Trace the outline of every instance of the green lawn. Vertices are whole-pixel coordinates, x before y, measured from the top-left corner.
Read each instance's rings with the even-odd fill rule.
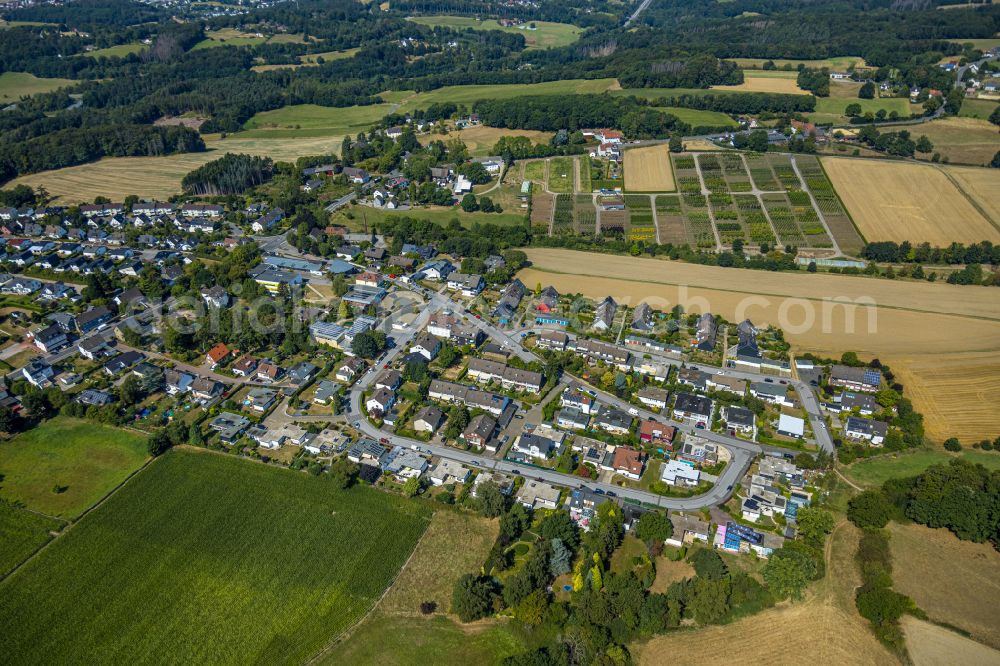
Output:
[[[885,455],[857,462],[846,468],[846,475],[858,484],[864,486],[878,486],[888,479],[915,476],[934,464],[945,463],[954,458],[961,457],[970,462],[981,464],[990,469],[1000,470],[1000,452],[988,452],[972,450],[965,450],[958,454],[952,454],[940,449],[922,449],[917,451],[901,453],[895,456]]]
[[[911,111],[910,99],[904,98],[891,98],[867,99],[836,97],[819,97],[816,102],[816,109],[814,113],[809,114],[810,119],[819,122],[837,122],[845,120],[844,113],[848,105],[856,103],[860,105],[863,113],[870,112],[874,113],[883,108],[888,113],[894,110],[899,114],[900,118],[909,118]]]
[[[57,417],[0,445],[0,498],[23,503],[35,511],[62,518],[73,519],[97,502],[143,464],[146,458],[145,437],[122,429],[65,417]]]
[[[0,74],[0,103],[7,104],[18,101],[21,97],[34,95],[52,91],[65,86],[73,85],[78,82],[72,80],[59,78],[39,78],[29,73],[19,72],[5,72]]]
[[[540,49],[565,46],[577,41],[582,29],[576,26],[569,24],[540,21],[534,21],[514,27],[503,27],[495,19],[479,20],[471,17],[449,16],[420,16],[407,19],[417,23],[433,27],[441,26],[459,30],[470,28],[476,30],[498,30],[513,34],[519,34],[524,35],[527,49]],[[528,27],[534,25],[534,30]]]
[[[124,57],[133,53],[139,53],[148,47],[141,43],[126,44],[118,45],[84,53],[79,55],[91,57]]]
[[[1000,38],[985,38],[981,39],[955,39],[947,40],[959,44],[972,43],[974,48],[981,50],[986,50],[997,47],[1000,47]]]
[[[438,616],[428,619],[417,617],[388,617],[378,615],[365,622],[343,643],[337,646],[322,660],[321,664],[378,664],[385,666],[424,664],[498,664],[506,657],[521,652],[525,649],[520,639],[503,624],[495,623],[469,630],[447,617]]]
[[[566,157],[558,157],[550,160],[549,165],[549,170],[548,189],[553,192],[562,193],[573,193],[575,185],[574,159]]]
[[[51,538],[48,532],[60,529],[62,525],[60,521],[35,514],[6,502],[0,502],[0,579],[12,569],[23,561]]]
[[[341,491],[326,477],[316,477],[208,452],[179,450],[168,453],[0,585],[0,652],[10,664],[56,663],[105,663],[170,661],[176,663],[303,663],[329,640],[361,617],[397,573],[426,527],[430,512],[426,505],[363,487]]]

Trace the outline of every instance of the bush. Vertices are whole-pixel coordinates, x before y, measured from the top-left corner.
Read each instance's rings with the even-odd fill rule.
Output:
[[[946,450],[952,452],[957,452],[961,450],[962,446],[958,439],[953,437],[946,440],[943,445]]]
[[[879,490],[867,490],[849,500],[847,514],[848,519],[858,527],[863,529],[880,528],[885,527],[891,516],[892,508],[886,496]]]

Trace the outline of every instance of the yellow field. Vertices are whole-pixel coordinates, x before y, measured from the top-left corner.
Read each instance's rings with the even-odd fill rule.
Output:
[[[975,353],[941,354],[932,356],[884,357],[906,389],[906,393],[925,417],[925,427],[928,437],[939,443],[953,435],[968,445],[1000,430],[1000,423],[995,396],[1000,395],[1000,351]]]
[[[899,663],[872,635],[854,607],[854,587],[860,583],[853,557],[857,547],[858,531],[845,521],[831,534],[826,577],[815,585],[804,601],[793,604],[786,603],[727,625],[705,627],[689,631],[677,631],[656,637],[640,645],[629,646],[631,654],[639,665],[658,666],[666,663],[715,665],[723,661],[721,654],[737,655],[740,663],[800,666],[804,663],[866,666]]]
[[[996,612],[996,603],[1000,596],[1000,554],[990,545],[961,541],[945,529],[934,529],[914,524],[903,526],[892,522],[890,541],[894,565],[893,572],[894,588],[914,599],[917,605],[933,620],[950,624],[968,632],[974,639],[996,648],[1000,648],[1000,617]]]
[[[919,620],[911,616],[904,616],[901,620],[906,642],[907,651],[915,666],[950,666],[954,664],[974,664],[984,666],[1000,666],[1000,652],[943,627]]]
[[[850,349],[866,357],[882,357],[898,374],[915,406],[928,417],[928,435],[939,442],[953,433],[970,442],[1000,433],[1000,391],[997,386],[1000,373],[1000,302],[992,288],[911,282],[899,282],[823,274],[781,274],[686,264],[676,262],[550,249],[528,249],[532,267],[518,274],[525,284],[551,284],[561,292],[600,298],[610,295],[620,302],[635,304],[645,299],[655,309],[668,310],[679,302],[689,312],[713,311],[734,322],[748,317],[756,323],[780,325],[795,350],[836,357]],[[843,299],[875,305],[849,308],[835,304],[831,299]]]
[[[475,157],[491,155],[493,147],[501,136],[526,136],[534,143],[548,143],[554,133],[529,130],[523,130],[496,128],[478,125],[462,130],[450,131],[447,135],[441,134],[423,135],[418,138],[421,144],[426,145],[432,141],[438,140],[445,141],[456,138],[461,139],[466,145],[470,154]]]
[[[300,156],[339,153],[343,136],[270,139],[242,138],[238,135],[222,139],[210,136],[205,137],[209,150],[202,153],[188,153],[159,157],[134,157],[108,158],[92,163],[19,177],[8,186],[23,183],[33,186],[44,185],[60,204],[91,201],[98,195],[118,200],[130,194],[165,199],[181,190],[180,182],[184,175],[207,162],[220,158],[227,152],[266,155],[278,160],[292,161]]]
[[[983,197],[969,191],[964,194],[949,177],[953,171],[949,168],[909,163],[891,163],[853,159],[823,157],[822,162],[830,179],[864,237],[869,241],[896,241],[927,242],[939,246],[946,246],[953,242],[972,243],[988,240],[994,242],[1000,241],[999,219],[992,223],[976,208],[966,195],[972,198],[978,206],[995,206],[1000,186],[1000,172],[984,170],[981,187],[991,182],[992,192]]]
[[[1000,136],[996,126],[983,119],[960,117],[948,117],[925,123],[913,131],[914,136],[925,135],[934,143],[934,151],[947,158],[953,163],[968,164],[979,166],[988,164],[994,155],[1000,148]]]
[[[667,145],[656,145],[624,150],[625,190],[633,192],[662,192],[675,190],[675,185],[669,157],[669,149]]]
[[[997,169],[984,169],[953,167],[948,169],[948,172],[965,192],[974,198],[987,217],[991,219],[995,226],[1000,223],[1000,184]],[[995,131],[993,136],[1000,136]],[[1000,145],[996,146],[1000,150]]]
[[[744,70],[744,83],[737,85],[724,85],[712,86],[711,89],[728,90],[742,92],[755,92],[797,94],[808,94],[808,92],[798,87],[796,80],[798,72]]]

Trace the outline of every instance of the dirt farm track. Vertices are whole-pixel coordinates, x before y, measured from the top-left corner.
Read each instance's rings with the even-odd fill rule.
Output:
[[[620,302],[634,306],[645,299],[654,309],[667,310],[679,303],[689,312],[713,311],[734,322],[749,317],[754,323],[781,325],[794,351],[809,351],[832,357],[852,349],[863,357],[877,357],[895,369],[917,409],[925,414],[928,436],[938,441],[954,435],[968,442],[1000,435],[1000,301],[993,288],[879,280],[858,277],[817,274],[792,274],[711,267],[659,260],[552,249],[527,250],[532,266],[518,275],[526,285],[552,285],[562,293],[576,293],[597,299],[610,295]],[[846,306],[835,301],[845,300],[862,305]]]

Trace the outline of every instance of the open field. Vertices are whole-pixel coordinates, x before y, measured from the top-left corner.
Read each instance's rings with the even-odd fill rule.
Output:
[[[667,310],[679,303],[692,312],[714,311],[735,322],[747,317],[757,323],[781,326],[794,349],[835,357],[850,349],[865,357],[881,357],[899,375],[917,409],[927,414],[929,435],[940,441],[947,422],[960,429],[968,443],[1000,433],[1000,392],[982,388],[993,384],[1000,357],[1000,303],[990,287],[955,286],[939,283],[899,282],[858,277],[802,273],[795,275],[693,265],[667,261],[550,249],[528,249],[532,266],[519,274],[524,284],[551,284],[564,293],[578,293],[598,299],[611,294],[617,301],[634,304],[646,299],[653,308]],[[942,372],[958,352],[973,374],[966,378],[958,367],[954,373]],[[921,382],[933,382],[937,373],[947,378],[931,390],[921,389]],[[836,306],[831,299],[848,299],[862,306]]]
[[[960,44],[971,43],[975,49],[986,50],[997,47],[1000,47],[1000,37],[995,38],[984,38],[962,39],[955,39],[947,40]]]
[[[950,117],[935,120],[921,125],[912,131],[915,136],[925,135],[932,141],[935,153],[939,153],[953,163],[986,166],[1000,147],[1000,134],[996,126],[983,119],[956,117]]]
[[[800,64],[812,68],[820,68],[825,67],[837,70],[845,70],[851,65],[864,65],[864,59],[856,56],[841,56],[817,60],[774,59],[770,61],[780,68],[790,66],[794,71]],[[762,58],[727,58],[743,68],[760,68],[769,60]]]
[[[1000,431],[1000,418],[994,396],[1000,395],[1000,349],[989,352],[944,354],[926,358],[921,355],[887,358],[899,380],[906,388],[907,394],[925,417],[925,429],[928,436],[940,443],[953,435],[966,444],[971,444],[985,437],[994,438]]]
[[[342,492],[329,480],[202,451],[177,450],[154,463],[0,586],[0,620],[7,630],[0,636],[0,648],[12,663],[33,663],[41,653],[51,662],[83,662],[156,661],[167,653],[173,661],[190,663],[262,663],[301,662],[365,612],[395,576],[426,527],[430,512],[422,505],[362,487]]]
[[[761,70],[744,70],[744,82],[738,85],[720,86],[712,86],[711,90],[725,90],[741,92],[755,92],[797,94],[810,94],[797,86],[797,72],[791,72],[776,70],[765,71]]]
[[[499,521],[486,519],[474,514],[443,509],[435,513],[427,529],[406,565],[378,607],[378,612],[389,615],[419,615],[419,604],[424,601],[436,601],[439,612],[449,613],[451,596],[455,582],[464,574],[478,569],[486,559],[498,533]],[[461,548],[456,549],[456,544],[461,544]]]
[[[848,121],[845,111],[849,104],[858,104],[861,108],[863,114],[870,112],[874,114],[883,109],[888,114],[895,111],[901,119],[909,118],[912,113],[922,113],[922,107],[918,105],[912,105],[907,98],[889,98],[861,99],[856,96],[856,91],[861,86],[856,84],[831,83],[831,96],[817,98],[815,111],[807,114],[810,121],[818,123],[844,123]]]
[[[683,122],[687,123],[693,127],[705,126],[706,127],[737,127],[739,124],[728,115],[722,112],[702,110],[679,107],[654,107],[656,109],[673,115]]]
[[[103,57],[124,57],[130,54],[139,53],[147,48],[147,45],[136,42],[137,43],[122,44],[83,53],[82,56],[98,58]]]
[[[322,134],[337,136],[356,133],[363,131],[392,111],[391,105],[385,104],[336,108],[310,104],[288,106],[274,110],[256,114],[243,125],[246,131],[239,136],[267,138],[272,131],[292,130],[296,136],[318,136]]]
[[[30,509],[53,516],[72,519],[96,503],[143,463],[147,457],[144,437],[126,430],[64,417],[57,417],[0,445],[0,498],[22,502]],[[55,492],[57,486],[65,490]]]
[[[418,137],[420,142],[425,145],[430,142],[436,140],[445,141],[456,138],[461,139],[468,148],[470,155],[474,157],[491,155],[493,147],[501,136],[524,136],[528,138],[534,143],[548,143],[553,134],[549,132],[496,128],[478,125],[461,130],[451,131],[446,135],[442,134],[422,135]]]
[[[992,112],[1000,103],[994,100],[980,99],[974,99],[966,98],[963,102],[959,116],[964,117],[977,118],[983,120],[987,120]]]
[[[894,563],[893,570],[894,589],[913,598],[917,605],[928,614],[929,619],[946,623],[968,632],[975,640],[1000,649],[1000,619],[996,612],[996,602],[1000,595],[1000,554],[989,543],[979,544],[960,540],[946,529],[936,529],[914,524],[902,526],[893,522],[889,528],[893,534],[890,543]]]
[[[671,166],[669,149],[666,144],[624,150],[625,190],[633,192],[670,192],[676,189]]]
[[[387,210],[364,206],[353,208],[354,221],[346,217],[347,208],[341,209],[331,218],[332,222],[359,229],[365,219],[369,225],[376,224],[390,216],[405,217],[428,220],[440,224],[445,225],[455,218],[465,227],[470,227],[475,223],[499,225],[498,226],[523,224],[526,213],[522,208],[505,208],[503,213],[491,213],[479,212],[467,213],[458,206],[447,207],[435,206],[420,206],[402,210]],[[488,195],[495,197],[495,192]]]
[[[888,479],[916,476],[931,466],[937,464],[944,464],[955,458],[960,458],[976,464],[981,464],[990,469],[1000,469],[1000,454],[989,452],[967,449],[957,454],[947,452],[940,448],[926,448],[889,455],[885,455],[855,462],[843,471],[856,484],[866,487],[880,486]]]
[[[973,197],[983,212],[996,226],[1000,225],[1000,183],[996,169],[985,169],[953,167],[946,170],[947,172],[967,194]],[[1000,144],[995,147],[1000,148]]]
[[[73,80],[57,78],[39,78],[29,73],[15,72],[0,73],[0,102],[4,105],[15,102],[24,97],[52,91],[62,87],[77,84]]]
[[[15,506],[7,502],[0,502],[0,579],[50,539],[49,531],[61,529],[62,523],[55,519],[46,517]]]
[[[496,30],[513,34],[520,34],[524,36],[527,49],[540,49],[565,46],[571,44],[577,40],[582,29],[574,25],[541,21],[534,21],[517,26],[506,27],[502,26],[495,20],[490,19],[482,20],[470,17],[450,16],[421,16],[407,18],[416,23],[433,27],[441,26],[459,30],[469,29],[478,30]],[[529,29],[529,25],[536,29]]]
[[[222,28],[217,30],[206,32],[206,38],[194,46],[191,50],[198,50],[223,46],[250,46],[268,43],[272,44],[305,43],[301,34],[292,34],[280,33],[267,37],[259,36],[253,33],[245,33],[233,28]]]
[[[338,666],[342,664],[378,664],[382,666],[414,666],[420,664],[499,664],[504,658],[524,651],[525,647],[504,623],[490,620],[464,625],[450,618],[436,615],[429,618],[419,617],[389,617],[377,615],[364,622],[350,637],[318,663],[330,666]]]
[[[263,72],[281,69],[295,69],[301,67],[311,67],[320,65],[318,59],[322,58],[324,62],[349,58],[354,56],[361,48],[353,48],[340,51],[333,51],[310,54],[299,56],[300,64],[273,64],[256,65],[250,68],[252,71]]]
[[[655,560],[656,576],[650,590],[655,593],[665,593],[672,583],[681,581],[694,576],[696,573],[692,565],[684,560],[672,561],[662,556]]]
[[[1000,232],[969,200],[970,195],[979,206],[978,197],[962,192],[949,177],[950,169],[943,167],[905,163],[889,163],[843,158],[823,158],[822,163],[834,186],[861,232],[868,241],[890,240],[895,241],[927,242],[939,246],[946,246],[952,242],[973,243],[985,240],[1000,241]],[[1000,188],[1000,172],[987,174],[985,180],[994,184],[992,188]]]
[[[496,663],[506,656],[523,650],[521,643],[504,622],[490,620],[464,626],[446,615],[449,609],[452,590],[457,579],[466,573],[478,571],[488,554],[498,533],[498,521],[485,519],[472,514],[443,509],[435,513],[424,535],[392,586],[369,617],[324,655],[320,662],[328,664],[359,663],[400,664],[469,663]],[[433,616],[422,616],[417,608],[422,601],[435,601],[438,609]]]
[[[943,627],[907,615],[901,619],[907,650],[914,666],[949,666],[953,664],[975,664],[985,666],[997,666],[1000,662],[1000,652]]]
[[[293,161],[301,156],[339,153],[343,137],[293,138],[251,138],[238,133],[221,140],[218,135],[205,137],[209,151],[198,153],[187,153],[158,157],[132,157],[106,158],[97,162],[24,176],[12,181],[7,187],[22,183],[36,187],[43,184],[51,194],[57,198],[56,203],[64,205],[74,202],[90,202],[99,194],[117,201],[130,194],[164,200],[181,191],[182,176],[208,162],[220,158],[228,152],[270,156],[277,160]]]
[[[866,666],[899,663],[872,635],[854,607],[854,589],[860,582],[853,557],[857,546],[858,530],[843,522],[831,536],[826,577],[811,588],[804,601],[793,604],[786,603],[728,624],[667,633],[640,644],[630,646],[630,652],[639,665],[657,666],[666,663],[665,656],[669,654],[669,663],[698,664],[719,664],[721,651],[738,656],[741,662],[759,664],[801,664],[805,656],[811,663]]]
[[[573,79],[530,84],[474,85],[449,86],[425,92],[397,91],[380,95],[384,100],[400,103],[399,112],[405,112],[426,107],[435,102],[442,103],[449,102],[470,107],[476,101],[483,99],[510,99],[523,96],[557,94],[595,94],[617,89],[619,85],[616,79],[612,78],[590,80],[584,79]]]

